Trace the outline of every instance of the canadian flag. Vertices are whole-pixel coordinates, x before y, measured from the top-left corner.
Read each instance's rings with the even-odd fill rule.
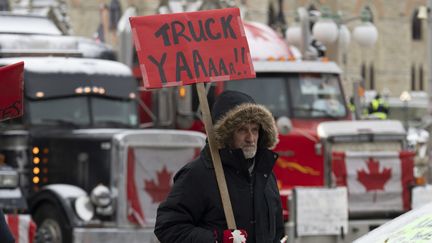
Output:
[[[36,231],[36,225],[32,220],[30,215],[16,214],[7,214],[6,213],[5,218],[10,230],[14,237],[16,243],[32,243],[34,239]]]
[[[18,63],[14,64],[3,67],[0,67],[0,121],[17,117],[21,116],[23,111],[23,102],[22,104],[23,96],[23,75],[24,65],[23,61]]]
[[[127,180],[126,187],[128,203],[128,218],[131,223],[137,224],[143,226],[154,226],[156,219],[157,206],[165,199],[171,189],[173,178],[176,172],[199,154],[200,148],[188,147],[183,148],[143,147],[128,148],[127,161]]]
[[[332,168],[334,177],[338,186],[345,186],[348,188],[349,208],[349,212],[374,212],[394,210],[395,211],[410,210],[410,195],[409,188],[413,181],[413,160],[414,154],[410,152],[385,151],[379,152],[352,152],[348,151],[343,153],[333,152]]]

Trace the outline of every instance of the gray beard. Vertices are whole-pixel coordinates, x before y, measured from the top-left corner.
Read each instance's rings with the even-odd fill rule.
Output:
[[[242,149],[244,156],[246,159],[250,159],[255,157],[257,149],[255,148],[253,149]]]

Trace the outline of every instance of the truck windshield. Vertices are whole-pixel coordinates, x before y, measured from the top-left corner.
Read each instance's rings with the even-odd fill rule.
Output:
[[[236,90],[244,92],[252,96],[259,103],[264,105],[271,110],[275,117],[285,116],[293,118],[339,118],[346,117],[347,112],[340,84],[336,74],[303,74],[257,73],[257,78],[235,81],[226,82],[226,90]]]
[[[137,123],[136,103],[132,100],[116,99],[111,99],[95,96],[82,96],[78,97],[66,97],[42,100],[33,100],[28,103],[30,122],[33,125],[48,125],[52,124],[59,125],[102,127],[135,127]]]

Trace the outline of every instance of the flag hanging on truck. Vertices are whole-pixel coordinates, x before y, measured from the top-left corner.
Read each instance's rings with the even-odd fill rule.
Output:
[[[29,214],[6,214],[5,217],[7,223],[11,232],[15,239],[15,243],[33,243],[36,231],[36,225]]]
[[[157,208],[161,202],[165,200],[171,188],[173,180],[174,174],[188,162],[197,157],[201,147],[168,148],[156,147],[138,147],[134,148],[130,147],[128,150],[127,161],[127,198],[129,207],[128,212],[128,220],[132,223],[144,226],[154,226],[156,219],[156,214]]]
[[[23,111],[23,78],[24,62],[20,62],[18,63],[2,67],[0,67],[0,121],[15,118],[21,116]]]
[[[150,89],[208,82],[242,79],[255,77],[252,61],[245,32],[238,7],[223,9],[193,12],[134,17],[130,18],[133,36],[145,88]]]
[[[413,163],[414,154],[410,152],[387,151],[371,152],[360,152],[348,151],[344,153],[340,152],[334,152],[332,156],[333,157],[332,164],[333,172],[338,186],[347,186],[348,190],[349,204],[349,209],[351,213],[369,212],[384,212],[389,211],[400,212],[410,210],[410,188],[414,180],[413,173],[414,161]]]

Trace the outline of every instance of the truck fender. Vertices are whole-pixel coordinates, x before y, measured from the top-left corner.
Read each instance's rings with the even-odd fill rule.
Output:
[[[63,184],[52,184],[42,188],[42,189],[30,198],[29,203],[31,212],[34,213],[37,208],[44,204],[49,203],[58,206],[58,209],[62,211],[66,217],[69,222],[71,227],[80,225],[81,220],[77,216],[73,208],[74,200],[82,196],[87,196],[87,194],[84,190],[79,187],[73,185]]]

